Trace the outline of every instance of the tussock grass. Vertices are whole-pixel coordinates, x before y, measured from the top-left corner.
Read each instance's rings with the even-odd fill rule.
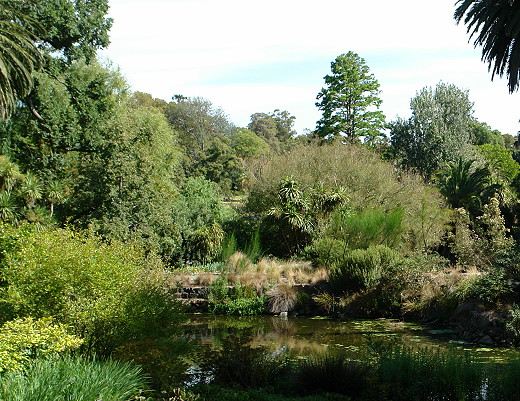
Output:
[[[0,399],[12,401],[50,401],[63,400],[86,401],[100,400],[107,401],[126,401],[139,394],[145,387],[145,382],[139,368],[126,363],[111,361],[104,362],[98,361],[91,361],[78,357],[64,357],[48,360],[37,360],[24,372],[15,372],[2,376],[0,384]]]

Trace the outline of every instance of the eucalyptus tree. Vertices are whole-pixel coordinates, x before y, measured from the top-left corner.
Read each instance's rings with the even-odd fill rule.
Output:
[[[331,64],[331,74],[324,77],[326,86],[318,93],[316,106],[323,114],[322,118],[318,121],[315,133],[318,137],[327,140],[342,136],[353,142],[358,137],[366,137],[371,138],[381,135],[381,131],[384,127],[385,116],[379,109],[382,101],[379,97],[380,91],[378,82],[367,66],[365,60],[352,51],[337,57]]]
[[[519,89],[520,69],[520,1],[516,0],[458,0],[454,17],[458,23],[463,20],[472,39],[475,35],[474,47],[482,46],[482,59],[487,62],[493,78],[496,74],[500,76],[506,75],[508,79],[508,86],[511,93]]]
[[[5,119],[9,117],[18,101],[28,95],[33,86],[33,73],[41,67],[42,59],[40,52],[35,44],[36,38],[34,33],[40,26],[29,16],[20,10],[20,6],[24,2],[9,0],[0,0],[0,118]]]
[[[295,119],[288,111],[276,109],[270,113],[255,113],[251,115],[251,121],[248,126],[248,129],[252,131],[261,138],[267,142],[274,151],[279,153],[287,148],[290,140],[296,136],[296,132],[293,127]]]
[[[230,135],[233,131],[233,125],[229,120],[224,111],[220,108],[213,105],[211,101],[200,97],[189,98],[181,95],[175,95],[172,102],[167,105],[165,113],[171,125],[178,133],[180,142],[185,148],[187,154],[194,160],[199,159],[206,150],[210,147],[212,139],[216,137]]]

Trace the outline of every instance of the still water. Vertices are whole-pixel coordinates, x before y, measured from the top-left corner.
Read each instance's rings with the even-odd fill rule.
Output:
[[[364,320],[335,320],[327,318],[282,317],[271,316],[237,317],[196,314],[190,316],[183,326],[184,335],[198,341],[204,345],[218,347],[222,339],[230,335],[243,335],[248,337],[250,346],[263,346],[273,352],[286,352],[296,357],[327,354],[342,355],[352,359],[361,358],[365,355],[367,343],[376,341],[395,342],[410,346],[438,348],[454,348],[468,351],[476,358],[485,361],[500,362],[520,353],[518,349],[510,348],[484,348],[457,340],[453,331],[428,326],[388,319]]]

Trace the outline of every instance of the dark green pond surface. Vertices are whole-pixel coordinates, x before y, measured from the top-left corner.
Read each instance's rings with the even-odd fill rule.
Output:
[[[447,349],[452,348],[468,351],[476,358],[486,361],[500,362],[520,353],[516,348],[483,348],[458,340],[452,331],[433,327],[387,319],[365,320],[335,320],[327,318],[319,318],[264,316],[245,317],[192,314],[183,325],[184,335],[199,341],[205,345],[218,347],[221,340],[226,336],[241,334],[248,337],[250,346],[263,346],[274,352],[288,352],[297,357],[325,354],[344,355],[350,358],[359,358],[365,356],[368,341],[394,341],[411,346]]]

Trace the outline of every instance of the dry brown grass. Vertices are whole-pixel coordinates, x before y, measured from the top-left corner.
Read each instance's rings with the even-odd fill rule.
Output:
[[[404,302],[403,304],[405,311],[413,311],[424,310],[448,298],[453,297],[463,299],[466,291],[474,280],[480,276],[481,272],[475,267],[462,269],[454,268],[444,270],[428,272],[424,274],[422,284],[419,293],[413,294],[403,293]]]
[[[251,269],[253,265],[249,258],[241,252],[235,252],[229,259],[227,263],[227,268],[232,272],[238,273],[246,271]]]
[[[278,313],[291,311],[296,306],[297,302],[297,289],[291,284],[282,282],[266,292],[266,294],[269,298],[269,311],[273,313]]]
[[[262,293],[272,289],[272,296],[280,299],[273,303],[273,308],[278,310],[284,302],[291,304],[296,298],[296,291],[293,287],[297,285],[314,284],[328,279],[328,273],[325,268],[315,269],[309,261],[282,261],[275,259],[263,258],[255,264],[242,252],[236,252],[231,256],[226,264],[226,270],[219,274],[209,272],[187,273],[182,271],[166,273],[168,285],[171,289],[193,286],[208,286],[220,277],[224,278],[232,285],[239,283],[254,289],[257,293]]]

